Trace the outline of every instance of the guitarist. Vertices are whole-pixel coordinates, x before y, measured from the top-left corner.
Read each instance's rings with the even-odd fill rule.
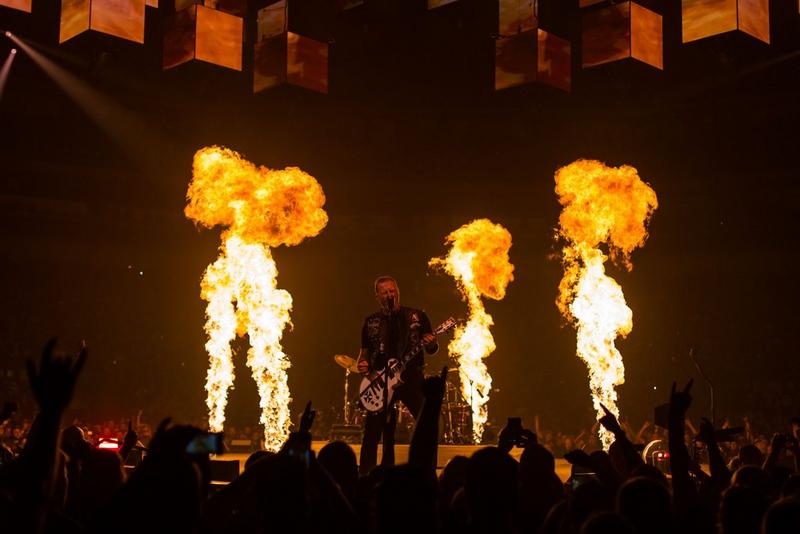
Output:
[[[422,310],[401,306],[399,290],[396,280],[389,276],[382,276],[376,279],[374,286],[376,299],[380,306],[380,310],[366,318],[361,332],[361,348],[358,360],[358,371],[363,375],[384,369],[389,359],[400,359],[422,340],[427,354],[435,354],[438,349],[429,318]],[[395,389],[392,401],[400,399],[416,419],[420,412],[423,400],[421,388],[424,377],[424,361],[421,353],[409,362],[401,376],[403,383]],[[377,463],[377,446],[386,425],[388,411],[384,410],[369,414],[365,419],[365,424],[360,455],[360,472],[366,475]]]

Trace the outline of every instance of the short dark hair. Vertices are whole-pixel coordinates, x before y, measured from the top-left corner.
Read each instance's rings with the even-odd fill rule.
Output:
[[[380,276],[375,280],[374,285],[374,290],[377,295],[378,291],[378,285],[382,283],[390,281],[394,283],[399,289],[399,287],[396,280],[392,277],[387,275],[382,275],[384,276]]]

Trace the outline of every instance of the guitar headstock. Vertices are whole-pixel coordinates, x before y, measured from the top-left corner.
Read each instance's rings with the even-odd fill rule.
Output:
[[[434,335],[438,335],[446,332],[456,327],[458,323],[453,317],[450,317],[436,328],[434,331]]]

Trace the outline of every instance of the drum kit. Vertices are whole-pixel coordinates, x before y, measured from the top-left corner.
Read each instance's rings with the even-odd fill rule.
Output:
[[[462,388],[458,366],[448,369],[442,406],[440,437],[440,443],[445,444],[472,444],[472,417],[470,404],[462,393],[463,389],[469,390],[472,388]],[[350,389],[350,375],[358,373],[357,360],[347,355],[334,355],[334,362],[345,370],[344,383],[344,399],[341,423],[333,426],[340,428],[362,428],[367,412],[360,404],[357,390],[355,395],[351,396]],[[398,411],[397,430],[397,438],[399,443],[407,430],[409,437],[413,429],[414,419],[407,409],[399,403],[393,403]]]

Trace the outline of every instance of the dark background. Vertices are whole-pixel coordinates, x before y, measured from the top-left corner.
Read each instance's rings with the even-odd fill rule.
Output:
[[[244,74],[196,62],[163,73],[160,68],[159,15],[148,8],[147,41],[143,47],[91,32],[57,47],[51,12],[28,15],[0,7],[0,21],[97,92],[80,106],[22,52],[17,55],[0,106],[0,296],[0,366],[13,375],[54,334],[67,349],[86,339],[92,352],[77,394],[74,410],[85,419],[129,417],[142,407],[151,421],[169,413],[179,419],[200,419],[205,412],[204,304],[198,293],[203,269],[216,258],[220,231],[199,230],[182,215],[194,151],[212,143],[232,148],[254,163],[271,167],[298,166],[317,178],[326,192],[330,222],[320,235],[295,247],[275,249],[280,285],[294,296],[293,329],[283,336],[295,413],[310,398],[325,412],[341,404],[342,372],[332,355],[357,353],[362,319],[375,308],[371,286],[376,275],[393,274],[399,281],[403,304],[425,308],[434,323],[466,312],[451,278],[428,271],[427,260],[445,253],[444,236],[473,218],[487,217],[511,230],[515,277],[503,302],[488,301],[497,349],[487,360],[495,389],[489,408],[492,419],[521,414],[524,424],[541,413],[544,425],[570,431],[593,421],[585,366],[575,355],[575,332],[559,315],[554,303],[561,270],[553,235],[560,209],[553,191],[555,170],[581,157],[635,166],[660,199],[646,246],[633,254],[633,272],[609,267],[634,313],[634,331],[618,344],[626,365],[626,384],[619,388],[621,411],[637,421],[666,399],[672,379],[699,378],[687,353],[694,346],[717,387],[717,414],[735,415],[779,408],[753,404],[758,395],[779,390],[785,415],[798,411],[798,204],[800,91],[797,6],[774,17],[771,47],[737,32],[681,46],[674,10],[666,12],[666,69],[663,73],[630,59],[574,73],[572,94],[536,85],[492,93],[492,21],[482,3],[465,0],[429,13],[420,2],[373,1],[344,15],[297,10],[293,29],[332,39],[329,96],[287,86],[252,96]],[[229,396],[228,419],[238,425],[258,421],[257,393],[244,362],[245,342],[239,340],[236,389]],[[553,23],[566,36],[577,37],[577,14],[559,12]],[[698,383],[695,414],[707,413],[708,394]],[[434,370],[446,361],[444,349],[429,362]],[[5,58],[12,42],[2,39],[0,57]]]

